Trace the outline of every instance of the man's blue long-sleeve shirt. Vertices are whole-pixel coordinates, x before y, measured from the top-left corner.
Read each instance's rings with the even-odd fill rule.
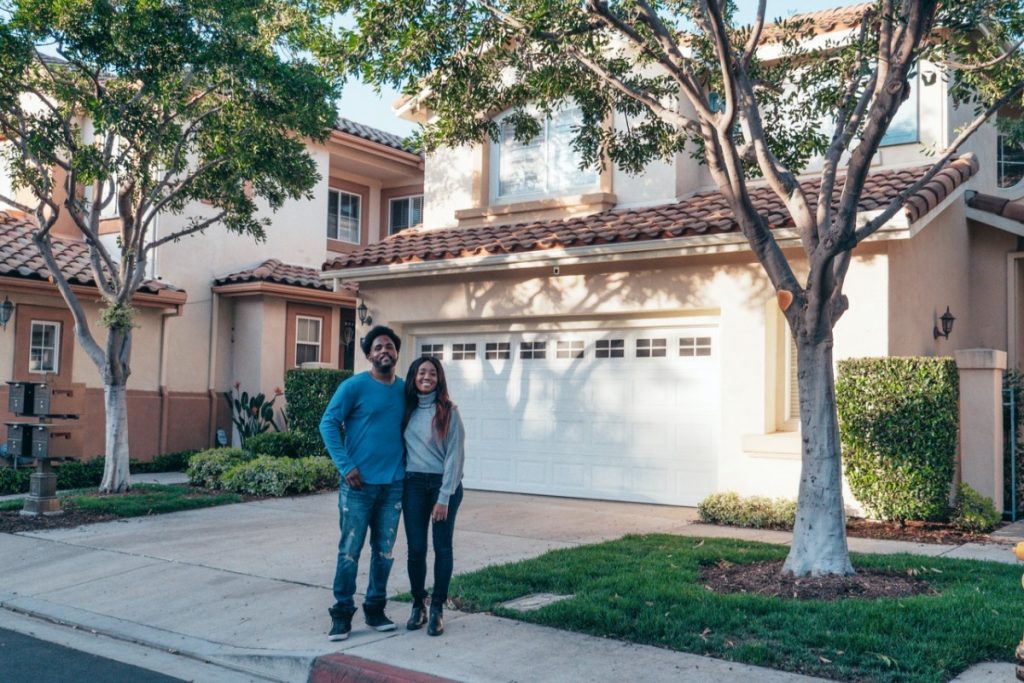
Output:
[[[389,484],[405,477],[401,425],[404,414],[404,381],[398,378],[388,386],[373,379],[369,372],[362,372],[343,382],[336,391],[322,417],[320,424],[320,433],[331,457],[344,478],[352,469],[358,468],[363,482],[370,484]],[[345,439],[341,435],[341,424],[345,427]]]

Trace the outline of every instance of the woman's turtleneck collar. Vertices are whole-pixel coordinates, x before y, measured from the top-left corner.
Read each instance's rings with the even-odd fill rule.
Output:
[[[422,393],[418,395],[419,406],[424,408],[429,407],[435,402],[437,393],[436,390],[425,394]]]

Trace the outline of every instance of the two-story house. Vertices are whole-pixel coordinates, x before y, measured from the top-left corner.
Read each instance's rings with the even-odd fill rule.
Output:
[[[716,490],[795,497],[800,468],[795,351],[771,286],[703,166],[685,153],[634,176],[615,169],[579,171],[569,140],[576,112],[567,108],[548,119],[538,137],[522,144],[504,127],[499,141],[441,150],[426,158],[424,226],[326,262],[324,276],[357,288],[373,319],[396,327],[413,353],[441,357],[467,427],[466,486],[492,490],[692,505]],[[1022,210],[1020,178],[1020,158],[998,153],[995,127],[988,126],[875,236],[856,250],[844,287],[851,305],[835,329],[835,356],[951,355],[954,349],[984,347],[1009,351],[1011,365],[1021,364]],[[866,214],[878,211],[923,174],[931,162],[924,149],[945,147],[969,113],[954,107],[943,79],[932,78],[925,64],[876,158],[859,210]],[[752,195],[798,271],[807,272],[798,239],[780,202],[769,188],[753,186]],[[809,14],[823,38],[838,36],[858,25],[858,8]],[[957,321],[948,339],[934,333],[947,306]],[[403,117],[427,116],[409,99],[398,106]]]
[[[129,384],[129,424],[132,458],[147,459],[158,453],[213,445],[219,428],[231,434],[230,409],[222,395],[237,382],[243,391],[271,394],[283,385],[286,370],[303,365],[352,368],[356,293],[346,286],[336,290],[318,276],[323,261],[358,249],[423,222],[423,158],[398,136],[341,118],[326,143],[308,146],[321,177],[310,201],[291,201],[274,214],[264,243],[235,235],[220,227],[160,247],[151,262],[149,278],[135,300],[138,311]],[[88,457],[105,451],[102,385],[94,367],[74,341],[71,316],[30,240],[31,223],[26,216],[0,211],[0,297],[13,303],[11,319],[0,333],[0,422],[8,419],[5,382],[53,378],[56,382],[86,384],[87,399],[82,417],[83,454]],[[69,220],[58,227],[58,257],[75,284],[92,321],[99,315],[86,249]],[[199,205],[180,215],[161,215],[154,230],[169,235],[205,207]],[[117,221],[109,220],[108,240],[116,239]]]

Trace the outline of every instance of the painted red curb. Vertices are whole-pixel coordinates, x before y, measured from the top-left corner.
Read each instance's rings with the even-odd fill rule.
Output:
[[[336,653],[319,657],[314,661],[308,683],[456,683],[450,679],[435,676],[349,655]]]

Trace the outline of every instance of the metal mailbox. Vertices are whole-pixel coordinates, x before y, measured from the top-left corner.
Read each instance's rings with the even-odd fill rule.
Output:
[[[75,457],[80,455],[80,445],[77,438],[78,434],[77,426],[69,425],[28,425],[31,430],[31,457],[38,458],[58,458]]]
[[[39,416],[68,416],[80,414],[83,407],[85,391],[85,386],[80,384],[58,387],[48,383],[37,383],[34,389],[32,415]]]
[[[8,399],[8,412],[18,415],[31,415],[31,409],[33,405],[34,389],[37,383],[27,382],[6,382],[9,386]]]
[[[36,425],[27,423],[6,423],[7,433],[7,453],[9,458],[31,458],[32,428]]]

